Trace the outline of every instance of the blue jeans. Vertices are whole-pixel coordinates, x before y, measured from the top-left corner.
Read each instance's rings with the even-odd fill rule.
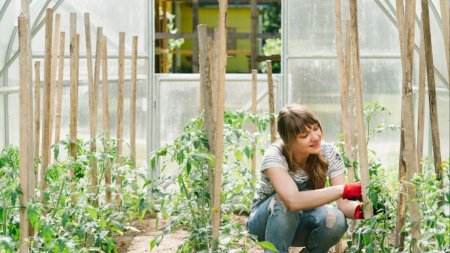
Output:
[[[258,241],[266,241],[270,242],[281,252],[288,252],[289,246],[304,247],[311,253],[326,253],[331,247],[337,243],[344,234],[348,227],[344,214],[338,209],[332,206],[326,205],[311,210],[295,212],[291,212],[275,194],[263,201],[263,202],[251,212],[247,224],[247,229],[250,234],[256,235]],[[266,253],[273,251],[265,250]]]

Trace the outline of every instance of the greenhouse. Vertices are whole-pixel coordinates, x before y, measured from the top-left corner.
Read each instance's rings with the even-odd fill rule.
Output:
[[[446,0],[149,0],[121,1],[117,0],[0,0],[0,139],[0,252],[393,252],[450,252],[450,2]]]

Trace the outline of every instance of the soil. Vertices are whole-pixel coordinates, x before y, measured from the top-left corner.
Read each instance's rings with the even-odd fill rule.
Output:
[[[121,236],[114,236],[119,253],[126,253],[167,253],[176,252],[178,247],[188,236],[188,232],[184,230],[178,230],[172,234],[165,235],[159,246],[150,251],[149,244],[153,239],[162,234],[162,227],[164,227],[165,222],[160,220],[158,228],[156,228],[156,218],[149,217],[142,220],[133,221],[131,225],[140,231],[130,231]],[[249,249],[248,253],[263,253],[263,251],[260,247],[257,247]],[[288,253],[299,253],[303,248],[291,247]],[[235,216],[241,222],[245,222],[246,217]],[[335,251],[331,250],[330,253]]]

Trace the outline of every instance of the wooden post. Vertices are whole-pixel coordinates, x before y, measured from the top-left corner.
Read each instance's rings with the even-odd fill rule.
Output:
[[[357,132],[358,152],[360,170],[363,189],[363,200],[365,204],[364,213],[365,218],[369,218],[373,216],[372,204],[368,198],[368,191],[367,187],[370,180],[369,175],[368,154],[364,124],[363,106],[362,87],[362,78],[360,69],[359,52],[358,25],[357,27],[357,0],[349,0],[350,10],[350,14],[351,26],[349,27],[352,31],[352,48],[354,49],[353,60],[353,72],[354,76],[355,100]]]
[[[125,43],[125,33],[120,31],[119,36],[119,56],[118,63],[119,61],[118,68],[118,117],[117,140],[117,162],[119,168],[122,164],[122,153],[123,131],[123,117],[124,95],[124,65]],[[121,190],[122,179],[120,174],[118,174],[116,184],[117,184],[116,203],[119,208],[121,204],[121,198],[120,194]]]
[[[425,97],[426,75],[426,71],[425,52],[423,30],[421,26],[420,33],[420,45],[419,68],[419,79],[418,84],[419,88],[418,95],[418,118],[417,123],[418,121],[417,134],[417,144],[418,172],[422,174],[422,166],[421,162],[423,154],[424,139],[425,107]]]
[[[219,243],[219,233],[221,217],[221,197],[220,199],[221,191],[222,174],[223,142],[224,107],[225,91],[225,77],[227,61],[227,33],[226,21],[228,4],[228,0],[219,1],[219,13],[218,32],[219,34],[217,44],[219,52],[217,60],[218,78],[217,87],[217,113],[216,144],[216,165],[214,181],[214,199],[212,210],[213,214],[212,231],[212,249],[217,251]]]
[[[276,138],[276,131],[275,116],[274,95],[274,90],[272,73],[272,69],[271,60],[267,60],[266,62],[267,66],[268,90],[269,98],[269,105],[270,121],[271,139],[271,143],[275,142]]]
[[[42,145],[41,149],[42,155],[42,169],[41,177],[42,189],[42,193],[46,190],[47,184],[45,178],[46,171],[50,161],[50,129],[50,105],[51,73],[51,68],[52,36],[53,10],[49,8],[46,11],[45,38],[45,47],[44,70],[44,85],[43,108],[43,117],[42,140]],[[42,194],[41,198],[42,203],[45,203],[44,194]]]
[[[137,82],[137,61],[138,37],[133,35],[132,47],[132,51],[131,72],[131,106],[130,110],[131,114],[130,125],[131,129],[130,130],[130,143],[131,155],[135,168],[136,166],[136,116]]]
[[[253,115],[256,116],[257,112],[257,70],[253,68],[252,73],[252,103],[251,110]],[[256,139],[255,137],[252,147],[251,168],[252,178],[253,192],[257,191],[256,190],[256,182],[257,178],[256,167]],[[252,133],[253,135],[256,131],[257,122],[252,123]]]
[[[52,51],[51,70],[50,101],[49,126],[49,143],[51,143],[52,137],[54,117],[55,108],[55,89],[57,69],[57,58],[59,46],[60,38],[59,40],[60,30],[60,14],[55,14],[55,21],[54,26]],[[50,151],[49,160],[51,160],[51,153]]]
[[[210,131],[213,131],[208,138],[211,138],[210,151],[215,157],[216,151],[216,142],[217,110],[217,102],[215,101],[217,97],[218,76],[217,61],[219,50],[217,45],[218,41],[218,31],[217,27],[214,31],[214,38],[208,38],[209,61],[210,71],[210,85],[206,87],[211,89],[212,108],[210,108],[211,112],[209,117],[213,118],[208,120],[213,123]],[[214,169],[216,168],[210,167],[210,177],[209,179],[210,187],[209,187],[211,195],[210,206],[213,206],[214,202],[214,192],[215,174]],[[214,213],[211,212],[211,227],[213,223],[213,217]]]
[[[209,50],[213,50],[213,48],[209,48],[209,44],[207,32],[207,26],[203,24],[197,26],[197,28],[199,47],[199,65],[200,81],[201,99],[203,106],[204,110],[205,126],[208,138],[209,148],[210,154],[215,155],[215,137],[214,106],[214,102],[212,89],[210,67]],[[208,182],[209,187],[208,189],[211,196],[213,192],[214,172],[214,168],[209,165],[208,168]],[[210,201],[210,206],[212,206],[212,201]]]
[[[416,143],[414,127],[413,97],[412,86],[413,55],[414,45],[415,0],[410,0],[406,6],[405,24],[400,26],[404,28],[403,36],[403,51],[401,49],[403,61],[403,80],[402,84],[403,88],[402,105],[402,115],[401,119],[403,128],[404,144],[404,149],[401,150],[404,164],[406,165],[406,181],[409,182],[417,171],[417,158]],[[418,203],[416,202],[415,189],[413,185],[408,183],[406,184],[410,215],[411,231],[411,235],[413,239],[412,252],[421,252],[418,245],[420,238],[420,211]]]
[[[20,189],[22,193],[19,198],[20,200],[20,207],[19,211],[20,219],[20,239],[19,252],[29,252],[29,221],[26,206],[33,192],[30,192],[29,171],[33,169],[33,156],[32,147],[33,140],[28,139],[29,126],[32,126],[32,116],[29,112],[29,107],[30,99],[33,94],[28,91],[32,81],[31,74],[31,70],[29,67],[30,53],[30,35],[27,22],[27,19],[23,14],[18,17],[19,33],[19,57],[20,85],[19,90],[20,136],[20,145],[19,156],[20,154],[19,183]]]
[[[40,89],[41,85],[40,74],[40,61],[36,61],[34,65],[35,73],[35,83],[34,96],[35,100],[34,127],[34,151],[35,161],[39,161],[39,154],[40,134],[40,113],[41,115],[40,109],[41,111],[40,102]],[[38,184],[38,178],[36,175],[34,182],[34,186],[35,188]]]
[[[57,100],[56,104],[57,102],[55,117],[55,133],[54,142],[55,144],[59,143],[60,139],[61,120],[62,106],[62,93],[63,89],[64,73],[64,60],[65,38],[65,32],[61,32],[60,35],[60,41],[59,60],[58,79]]]
[[[74,34],[71,39],[70,54],[70,110],[70,129],[69,133],[70,137],[70,155],[74,161],[77,157],[77,125],[78,91],[78,84],[79,62],[79,34]],[[72,168],[71,172],[72,184],[72,191],[75,192],[76,190],[75,172],[75,168]],[[76,202],[76,198],[75,194],[72,194],[71,200],[73,204]]]
[[[107,56],[107,40],[106,36],[102,36],[102,64],[101,62],[102,70],[102,88],[103,110],[103,130],[105,134],[106,142],[105,149],[108,150],[110,149],[109,142],[110,138],[109,119],[109,113],[108,78],[108,70],[107,65],[108,67]],[[106,194],[105,198],[107,203],[110,203],[112,199],[111,192],[111,187],[110,189],[112,179],[111,176],[110,160],[108,157],[105,162],[105,176]]]
[[[428,7],[428,0],[421,0],[422,10],[422,17],[424,37],[425,53],[426,59],[427,71],[428,91],[431,124],[432,135],[433,151],[434,160],[435,172],[437,176],[436,178],[439,182],[439,189],[443,187],[442,181],[443,179],[441,165],[441,155],[439,135],[439,129],[437,108],[436,99],[436,92],[434,74],[434,66],[433,59],[431,38],[430,27],[429,12]]]
[[[257,68],[257,63],[256,59],[258,54],[257,47],[257,42],[258,22],[258,17],[257,0],[252,0],[250,1],[251,9],[251,22],[250,41],[251,47],[250,66],[252,70],[258,69]]]

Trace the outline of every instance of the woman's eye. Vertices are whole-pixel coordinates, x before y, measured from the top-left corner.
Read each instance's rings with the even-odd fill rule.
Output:
[[[313,129],[316,130],[320,129],[319,128],[318,124],[317,126],[316,124]]]

